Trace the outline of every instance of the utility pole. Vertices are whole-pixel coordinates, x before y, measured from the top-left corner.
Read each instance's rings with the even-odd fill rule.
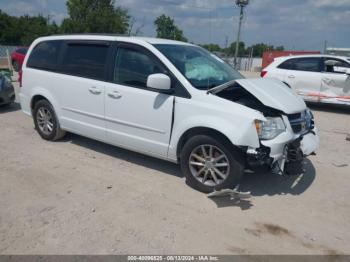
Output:
[[[327,52],[327,48],[328,44],[327,40],[325,40],[324,45],[324,54],[328,53]]]
[[[244,16],[244,7],[248,5],[249,4],[249,0],[236,0],[236,5],[240,7],[240,11],[239,24],[237,35],[236,43],[236,47],[234,59],[234,68],[237,69],[237,62],[239,46],[240,36],[242,23]]]
[[[226,34],[225,39],[225,53],[224,51],[225,55],[224,53],[225,57],[225,58],[227,62],[228,54],[228,48],[227,50],[228,46],[228,37]]]

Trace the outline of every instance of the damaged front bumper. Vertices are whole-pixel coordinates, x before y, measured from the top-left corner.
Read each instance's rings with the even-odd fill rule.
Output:
[[[270,140],[260,140],[260,148],[248,148],[246,153],[247,169],[256,172],[267,172],[273,170],[274,173],[282,174],[285,173],[287,165],[299,162],[306,156],[313,154],[319,146],[319,138],[317,129],[313,124],[312,128],[301,133],[295,133],[291,125],[289,124],[288,119],[284,119],[288,124],[285,132],[284,132],[275,138]]]

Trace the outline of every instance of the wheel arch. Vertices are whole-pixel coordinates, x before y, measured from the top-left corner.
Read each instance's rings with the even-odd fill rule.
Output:
[[[48,101],[52,106],[58,118],[59,118],[60,114],[58,104],[57,102],[48,90],[45,89],[40,87],[35,87],[37,88],[33,88],[32,93],[31,91],[29,98],[30,96],[29,106],[32,114],[35,105],[38,101],[43,99]]]
[[[38,101],[42,100],[46,100],[51,104],[52,104],[45,96],[41,95],[37,94],[39,95],[35,95],[31,98],[30,105],[31,111],[33,112],[35,105]]]
[[[184,132],[181,136],[177,144],[176,150],[176,154],[178,161],[180,158],[181,151],[186,142],[192,137],[198,135],[207,135],[220,140],[225,144],[228,145],[233,148],[239,149],[239,147],[233,144],[227,136],[221,132],[213,128],[201,126],[197,127],[193,127]]]

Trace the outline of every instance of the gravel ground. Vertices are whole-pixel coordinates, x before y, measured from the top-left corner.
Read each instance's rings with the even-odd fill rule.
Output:
[[[285,177],[269,174],[263,175],[247,175],[242,182],[242,189],[251,191],[253,196],[249,201],[235,202],[225,198],[212,200],[187,186],[177,165],[121,149],[72,134],[57,142],[46,142],[39,137],[33,128],[32,120],[20,112],[18,104],[8,108],[0,108],[0,254],[350,254],[350,205],[348,200],[350,196],[350,141],[345,141],[349,131],[349,110],[325,107],[312,107],[320,132],[321,144],[316,156],[309,157],[305,162],[305,175]]]

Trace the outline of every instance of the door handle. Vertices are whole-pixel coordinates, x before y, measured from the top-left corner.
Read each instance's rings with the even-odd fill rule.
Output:
[[[101,90],[95,87],[91,87],[90,89],[89,87],[89,92],[96,95],[100,94],[103,92]]]
[[[289,75],[288,78],[295,78],[295,76],[293,75]]]
[[[121,98],[122,96],[118,91],[114,91],[110,93],[108,93],[108,96],[112,98],[117,99]]]

